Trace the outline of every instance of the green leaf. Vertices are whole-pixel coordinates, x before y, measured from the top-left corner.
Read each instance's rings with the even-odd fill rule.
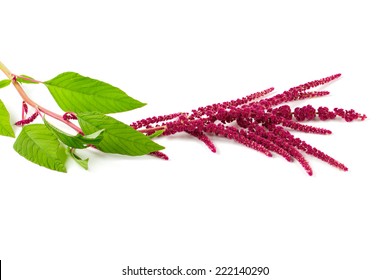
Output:
[[[12,80],[6,79],[5,80],[1,80],[0,83],[0,88],[3,88],[9,85],[10,85],[11,81]]]
[[[38,84],[40,83],[33,78],[29,76],[25,75],[19,75],[16,80],[21,83],[30,84]],[[26,78],[28,79],[23,79]]]
[[[150,140],[148,137],[129,126],[111,117],[98,113],[83,113],[77,115],[79,123],[83,131],[87,134],[93,133],[99,130],[105,129],[104,139],[96,147],[102,151],[108,153],[113,153],[134,156],[144,155],[165,148]]]
[[[160,129],[162,130],[158,130],[153,133],[153,134],[147,136],[151,139],[159,136],[163,133],[164,133],[165,129]]]
[[[68,147],[67,152],[71,157],[71,158],[75,160],[76,163],[80,165],[80,166],[86,170],[88,170],[88,166],[89,158],[83,159],[78,156],[75,152],[73,148],[69,148]]]
[[[15,136],[14,132],[10,123],[10,117],[9,113],[6,108],[3,102],[0,99],[0,135],[12,137],[16,137]]]
[[[44,82],[55,100],[61,109],[67,112],[74,112],[78,113],[85,112],[99,112],[105,114],[109,113],[124,112],[147,105],[130,97],[124,92],[118,88],[104,82],[80,75],[80,74],[72,72],[65,72],[48,81]]]
[[[15,151],[30,161],[50,169],[63,172],[66,172],[65,163],[67,158],[64,147],[60,143],[54,134],[43,124],[34,124],[30,125],[24,126],[14,144]]]
[[[74,136],[62,131],[48,122],[45,118],[43,118],[44,122],[44,123],[54,134],[61,142],[70,147],[81,149],[87,148],[89,144],[90,145],[95,145],[99,144],[102,140],[104,135],[104,130],[100,130],[93,134],[84,136],[80,134],[78,134]]]

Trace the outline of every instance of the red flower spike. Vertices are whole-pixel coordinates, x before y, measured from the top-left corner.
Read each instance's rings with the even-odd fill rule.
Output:
[[[301,153],[291,145],[290,146],[289,151],[294,158],[298,161],[308,174],[308,175],[312,176],[313,174],[312,168],[311,167],[307,161]]]
[[[345,120],[345,121],[350,122],[354,120],[360,119],[363,120],[367,118],[366,115],[362,115],[356,112],[352,108],[351,110],[347,110],[335,108],[334,110],[333,110],[336,115],[339,116]]]
[[[321,79],[312,81],[292,88],[293,90],[304,91],[309,90],[307,89],[313,88],[318,86],[323,85],[332,81],[340,77],[342,75],[340,74],[335,74]]]
[[[256,128],[253,124],[248,127],[248,130],[247,135],[248,139],[252,140],[261,145],[265,147],[265,148],[278,154],[285,158],[287,161],[291,162],[292,158],[289,152],[284,149],[277,141],[273,142],[272,140],[268,139],[266,130],[262,127],[256,124]],[[239,131],[245,132],[245,130],[241,130]],[[258,131],[262,129],[262,132]]]
[[[193,110],[188,114],[178,113],[149,118],[132,123],[132,126],[137,129],[158,127],[163,125],[166,129],[162,135],[170,135],[185,131],[203,141],[214,153],[216,149],[211,140],[207,137],[206,133],[230,139],[270,156],[275,152],[290,161],[295,158],[303,167],[309,175],[312,175],[312,170],[301,151],[314,156],[329,164],[342,170],[347,170],[346,166],[324,153],[291,134],[288,129],[309,133],[324,134],[331,134],[330,130],[299,123],[298,121],[314,120],[317,115],[320,120],[334,119],[337,115],[348,122],[358,119],[363,120],[367,117],[352,110],[337,109],[330,110],[326,107],[319,107],[317,110],[310,105],[295,108],[293,113],[289,105],[281,105],[287,102],[328,95],[329,91],[307,91],[310,89],[330,82],[339,77],[340,73],[328,77],[303,84],[268,98],[260,99],[266,94],[271,92],[273,88],[246,96],[246,97],[226,102],[213,104]],[[241,128],[236,128],[237,124]]]
[[[309,154],[323,161],[328,163],[333,166],[338,168],[344,171],[347,171],[348,169],[345,165],[339,162],[333,158],[319,150],[315,148],[298,138],[293,136],[292,134],[281,127],[277,126],[270,128],[273,132],[291,143],[293,143],[294,146],[308,154]]]
[[[363,114],[363,115],[356,112],[353,109],[349,110],[342,109],[336,108],[335,107],[333,111],[331,111],[326,107],[319,107],[317,110],[316,114],[318,115],[319,119],[324,121],[329,119],[333,119],[337,116],[338,116],[344,119],[345,121],[350,122],[359,119],[363,121],[367,118],[367,116]]]
[[[150,155],[151,155],[164,160],[168,160],[169,158],[167,155],[162,152],[158,151],[156,151],[149,154]]]
[[[238,99],[227,102],[222,103],[221,105],[224,105],[225,108],[241,106],[240,105],[246,104],[262,97],[272,92],[275,89],[272,87],[265,90],[251,94],[243,98]]]
[[[330,130],[322,128],[315,127],[307,125],[304,125],[290,120],[284,119],[279,117],[279,123],[284,126],[287,127],[288,127],[294,130],[303,132],[308,133],[320,134],[324,135],[333,133]]]
[[[272,92],[275,89],[272,87],[265,90],[251,94],[239,99],[228,101],[222,103],[218,103],[203,107],[199,107],[197,110],[193,110],[192,113],[192,117],[199,117],[204,115],[208,115],[209,116],[216,113],[218,110],[235,108],[241,105],[243,105],[249,103],[254,100],[262,97]]]
[[[182,115],[183,116],[180,116],[178,120],[173,121],[161,124],[166,127],[163,134],[161,135],[172,135],[181,132],[187,132],[202,131],[204,130],[204,126],[207,119],[192,119],[194,120],[189,119]]]
[[[22,110],[24,114],[27,114],[28,112],[28,106],[24,100],[22,103]]]
[[[283,103],[301,99],[300,96],[306,93],[300,93],[314,87],[320,86],[330,82],[336,79],[341,76],[341,74],[337,74],[319,80],[315,80],[292,88],[280,94],[274,96],[270,98],[260,101],[260,104],[267,108],[279,105]],[[325,95],[327,94],[322,94]]]
[[[300,100],[312,98],[325,96],[330,94],[330,92],[328,91],[314,91],[310,92],[304,92],[300,93],[297,100]]]
[[[24,100],[22,103],[22,120],[24,120],[26,115],[28,112],[28,106]]]
[[[214,153],[216,153],[216,148],[214,144],[209,137],[205,136],[207,135],[202,132],[195,131],[191,132],[186,132],[189,134],[197,138],[201,141],[205,143],[208,148]]]
[[[336,116],[336,114],[332,112],[334,114],[330,114],[329,109],[326,107],[319,107],[317,110],[317,112],[319,119],[324,121],[325,120],[332,119],[330,118],[335,118]]]
[[[298,107],[294,109],[294,113],[293,113],[296,120],[297,121],[304,121],[305,119],[305,114],[304,110]]]
[[[274,127],[274,125],[266,125],[266,127],[270,130],[268,131],[267,131],[262,127],[254,123],[250,126],[251,131],[255,131],[258,133],[262,133],[268,139],[275,143],[290,155],[290,160],[288,161],[292,161],[291,158],[292,157],[298,160],[298,161],[306,171],[309,175],[312,175],[312,170],[309,164],[300,152],[290,143],[281,137],[274,133],[273,132],[270,128],[270,127]]]
[[[291,155],[283,146],[279,141],[273,141],[276,139],[272,139],[264,128],[258,125],[254,126],[252,125],[247,129],[251,132],[250,133],[249,135],[258,141],[271,151],[273,151],[277,153],[286,159],[288,161],[292,163],[293,159]]]
[[[316,109],[310,105],[306,105],[306,106],[299,108],[301,107],[296,107],[294,110],[294,116],[297,121],[312,120],[316,117]]]
[[[148,126],[149,125],[165,121],[171,120],[180,116],[181,115],[183,115],[183,113],[173,113],[175,114],[163,115],[161,116],[144,119],[134,122],[131,124],[129,125],[131,126],[135,129],[139,129],[139,128]]]
[[[229,126],[225,126],[221,124],[215,125],[217,124],[211,123],[205,127],[205,132],[212,133],[216,135],[225,137],[233,140],[248,147],[265,154],[267,156],[272,158],[272,154],[263,146],[251,140],[245,135],[240,134],[239,130],[233,127]]]
[[[274,109],[270,109],[269,113],[270,112],[277,116],[287,119],[292,120],[292,113],[291,109],[289,105],[283,105],[279,107]]]

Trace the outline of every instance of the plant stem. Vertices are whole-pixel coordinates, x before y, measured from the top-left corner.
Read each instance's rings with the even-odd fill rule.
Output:
[[[150,133],[155,132],[159,130],[165,130],[167,128],[164,124],[163,126],[154,127],[142,129],[137,129],[138,132],[145,133]]]
[[[20,75],[13,75],[20,79],[27,81],[29,81],[35,83],[41,83],[43,82],[30,78]]]
[[[14,75],[0,60],[0,70],[6,75],[8,79],[10,79],[13,85],[16,89],[21,97],[27,104],[41,112],[47,115],[64,123],[75,130],[80,134],[84,135],[81,129],[70,121],[65,119],[60,115],[45,108],[39,105],[28,96],[24,90],[21,85],[16,79],[16,78],[21,76]],[[144,133],[151,133],[161,129],[165,130],[167,126],[160,126],[158,127],[142,129],[138,129],[139,132]],[[22,77],[22,78],[27,80],[36,81],[28,78]]]
[[[24,90],[20,84],[16,79],[16,77],[0,60],[0,69],[11,81],[14,86],[23,100],[28,104],[34,108],[35,108],[45,114],[64,123],[75,130],[76,131],[80,134],[84,135],[84,134],[80,128],[68,120],[65,120],[62,116],[51,111],[41,106],[36,103],[31,99],[29,97]]]

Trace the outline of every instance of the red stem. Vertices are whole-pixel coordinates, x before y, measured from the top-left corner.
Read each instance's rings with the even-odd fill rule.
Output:
[[[136,131],[143,133],[149,133],[154,132],[160,130],[166,130],[167,127],[165,125],[163,126],[153,127],[151,128],[139,129]]]
[[[12,83],[16,89],[23,100],[28,104],[34,108],[35,108],[45,114],[64,123],[75,130],[76,131],[80,134],[84,135],[84,134],[80,128],[71,122],[67,120],[63,119],[64,118],[60,115],[55,113],[41,106],[36,103],[31,99],[29,97],[16,79],[12,79]]]
[[[63,117],[41,106],[36,103],[31,99],[29,97],[24,90],[20,84],[16,79],[17,76],[13,74],[12,73],[4,64],[0,62],[0,70],[9,78],[23,100],[29,105],[47,115],[64,123],[75,130],[76,131],[80,134],[84,135],[83,131],[78,126],[67,120],[63,119]]]

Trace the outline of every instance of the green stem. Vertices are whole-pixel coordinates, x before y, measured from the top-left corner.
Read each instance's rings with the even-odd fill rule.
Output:
[[[45,114],[64,123],[76,131],[80,134],[84,135],[84,134],[80,128],[71,122],[67,120],[63,119],[64,118],[60,115],[55,113],[41,106],[36,103],[31,99],[29,97],[24,90],[20,84],[16,79],[14,74],[0,61],[0,69],[11,81],[14,86],[23,100],[28,104],[34,108],[35,108]]]
[[[12,80],[13,76],[10,70],[0,61],[0,70],[11,80]]]
[[[163,125],[163,126],[152,127],[152,128],[139,129],[136,131],[143,133],[148,133],[155,132],[159,130],[166,130],[167,126]]]

